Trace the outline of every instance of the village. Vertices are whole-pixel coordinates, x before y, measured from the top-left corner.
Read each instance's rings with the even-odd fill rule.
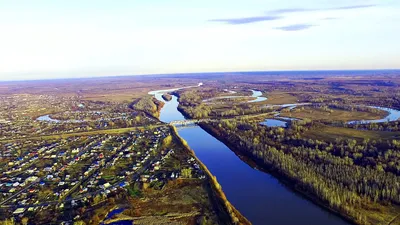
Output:
[[[88,131],[120,128],[149,125],[157,122],[154,118],[150,117],[145,113],[130,109],[128,103],[119,104],[111,102],[104,102],[83,100],[76,96],[69,97],[49,95],[17,94],[10,96],[0,96],[1,105],[0,106],[0,140],[21,139],[29,137],[33,135],[37,136],[48,135],[56,135],[66,133],[88,132]]]
[[[0,185],[0,198],[1,218],[14,218],[15,222],[25,218],[36,218],[44,212],[51,212],[62,220],[75,220],[80,218],[78,214],[66,217],[63,213],[65,207],[69,210],[97,204],[99,201],[122,191],[127,192],[132,184],[144,189],[150,188],[161,189],[168,181],[180,178],[193,178],[206,179],[195,159],[186,154],[176,154],[176,150],[168,147],[171,137],[170,126],[159,126],[161,127],[146,130],[142,129],[121,134],[105,134],[71,137],[63,139],[43,140],[29,140],[25,141],[1,143],[2,155]]]

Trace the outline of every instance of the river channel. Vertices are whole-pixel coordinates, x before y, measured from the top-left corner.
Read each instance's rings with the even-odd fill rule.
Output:
[[[232,151],[224,144],[198,126],[177,129],[179,134],[189,145],[195,152],[199,159],[205,164],[221,185],[229,201],[247,218],[255,225],[261,224],[284,225],[290,224],[307,225],[317,224],[332,225],[342,225],[348,223],[339,217],[325,210],[294,192],[281,183],[276,178],[249,165]],[[154,91],[148,93],[165,103],[160,113],[160,120],[164,122],[169,122],[179,120],[184,120],[185,118],[177,109],[179,103],[176,96],[172,96],[171,100],[167,102],[162,98],[162,94],[180,89],[180,88],[175,89]],[[388,108],[369,106],[389,112],[388,116],[379,120],[353,121],[348,122],[349,124],[354,123],[366,123],[392,121],[400,119],[400,111]],[[286,126],[286,123],[280,120],[268,119],[263,123],[268,126]],[[262,93],[259,91],[252,90],[254,99],[247,103],[265,101],[267,97],[262,97]],[[65,122],[60,120],[51,119],[49,115],[45,115],[36,119],[40,121],[59,122]],[[299,105],[305,105],[310,103],[299,103],[297,104],[275,105],[268,106],[271,107],[278,106],[282,108],[288,107],[292,109]],[[278,113],[276,119],[291,120],[295,118],[287,118],[279,117]],[[81,121],[66,121],[69,122],[83,122]],[[228,95],[223,98],[230,98]],[[185,88],[191,88],[195,86]]]
[[[179,135],[186,140],[189,145],[201,161],[205,164],[221,185],[229,201],[247,218],[255,225],[261,224],[284,225],[293,224],[306,225],[319,224],[330,225],[349,224],[337,216],[323,209],[287,188],[274,177],[267,173],[258,170],[250,166],[243,161],[224,144],[198,126],[180,129],[178,129]],[[156,91],[148,93],[154,95],[158,100],[166,102],[160,113],[160,121],[167,122],[185,119],[183,115],[176,109],[179,104],[177,97],[173,96],[171,100],[167,102],[162,99],[162,94],[168,91]]]

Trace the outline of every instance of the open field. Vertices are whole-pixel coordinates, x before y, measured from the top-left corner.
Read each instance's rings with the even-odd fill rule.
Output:
[[[345,122],[355,120],[365,120],[382,119],[388,114],[384,111],[380,111],[379,113],[371,112],[351,111],[336,109],[332,109],[329,112],[322,109],[305,106],[295,109],[290,112],[283,112],[281,115],[285,117],[292,117],[302,119],[322,120],[331,121],[341,121]]]
[[[280,92],[270,92],[272,93],[267,93],[268,100],[262,103],[273,104],[282,104],[297,103],[298,99],[298,98],[290,93]]]
[[[143,195],[147,197],[143,199],[138,198],[130,200],[130,205],[135,206],[130,209],[128,209],[123,213],[135,219],[135,223],[142,224],[147,221],[169,223],[178,224],[179,222],[187,224],[195,222],[199,217],[200,221],[205,220],[216,221],[216,215],[205,209],[212,209],[212,205],[210,205],[210,200],[207,192],[205,183],[203,181],[195,179],[182,179],[170,182],[161,190],[148,189],[143,191]]]
[[[24,181],[34,174],[46,180],[46,190],[37,184],[37,190],[21,189],[28,194],[17,198],[34,202],[38,199],[45,202],[90,194],[90,198],[82,199],[82,203],[91,205],[83,211],[73,211],[70,215],[87,214],[82,219],[93,224],[103,221],[107,213],[116,207],[126,209],[121,215],[135,219],[135,224],[162,223],[209,224],[222,218],[209,208],[217,201],[221,211],[235,211],[227,200],[218,183],[208,183],[194,164],[202,165],[196,158],[181,151],[179,145],[167,145],[167,138],[148,129],[165,129],[168,125],[156,120],[164,104],[147,94],[151,90],[169,89],[194,85],[199,82],[205,83],[200,87],[183,89],[173,92],[179,99],[179,109],[187,118],[212,119],[208,121],[228,143],[253,157],[258,166],[265,166],[281,171],[276,178],[291,181],[300,187],[299,191],[309,195],[310,199],[357,223],[364,224],[397,224],[399,220],[398,177],[400,173],[399,158],[400,140],[400,125],[396,122],[366,126],[355,126],[366,130],[347,128],[351,125],[329,122],[380,119],[386,116],[386,112],[363,107],[358,105],[379,106],[400,109],[400,74],[351,75],[343,76],[333,72],[299,74],[234,74],[230,75],[212,74],[120,77],[0,83],[0,123],[2,140],[0,146],[9,158],[1,162],[3,170],[8,172],[9,185],[7,191],[12,189],[17,177]],[[273,118],[280,111],[264,105],[310,102],[309,106],[299,106],[290,112],[288,108],[281,110],[281,116],[312,119],[281,128],[256,125],[266,118]],[[252,99],[250,90],[257,90],[269,100],[255,102],[247,102]],[[97,194],[97,188],[108,183],[112,192],[107,198]],[[66,122],[50,123],[35,117],[48,115],[52,118]],[[245,96],[240,98],[217,98],[230,95]],[[220,197],[210,196],[210,191],[219,191]],[[231,215],[231,219],[224,216],[223,221],[235,221],[236,217]],[[193,179],[186,175],[190,171],[199,179]],[[50,192],[59,194],[47,199]],[[66,215],[59,215],[59,220],[65,220]],[[72,208],[70,204],[65,204],[66,209]],[[164,101],[171,97],[164,94]],[[70,122],[82,119],[86,122]],[[65,182],[59,186],[56,182],[61,181]],[[84,205],[74,206],[76,210]],[[205,147],[213,147],[204,142]],[[213,181],[211,172],[208,177]]]
[[[375,140],[380,139],[387,140],[400,139],[400,132],[378,131],[371,131],[359,130],[348,128],[338,127],[325,126],[307,131],[303,134],[303,137],[314,139],[330,141],[334,141],[337,138],[356,139],[354,140],[361,141],[365,139]]]
[[[154,76],[122,76],[120,77],[109,77],[95,78],[73,79],[48,80],[28,81],[0,82],[0,96],[6,96],[19,94],[42,95],[54,95],[67,97],[78,96],[83,100],[102,101],[111,101],[116,102],[133,101],[133,100],[146,95],[149,91],[163,89],[170,89],[176,87],[189,86],[202,81],[197,78],[182,79],[178,77]]]

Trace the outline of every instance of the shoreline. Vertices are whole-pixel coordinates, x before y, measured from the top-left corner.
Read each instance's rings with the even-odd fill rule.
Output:
[[[349,216],[345,215],[338,211],[333,209],[328,205],[316,197],[309,193],[305,190],[299,189],[297,186],[298,182],[296,182],[285,174],[279,172],[275,167],[269,166],[265,163],[258,159],[254,158],[255,157],[247,152],[242,151],[236,147],[231,143],[224,138],[219,136],[212,130],[213,128],[212,126],[204,124],[198,124],[202,129],[224,144],[244,162],[250,166],[259,170],[263,172],[271,175],[274,177],[287,188],[296,194],[300,195],[300,196],[318,206],[322,209],[335,215],[339,217],[345,221],[351,224],[358,224]],[[242,159],[245,157],[251,162]]]
[[[206,166],[195,154],[194,150],[192,150],[185,140],[180,136],[175,126],[169,125],[173,135],[178,141],[199,164],[202,169],[206,174],[208,182],[211,188],[209,195],[211,194],[213,198],[212,200],[214,200],[213,205],[217,211],[221,211],[221,213],[226,214],[222,216],[228,216],[230,220],[230,224],[238,224],[251,225],[252,223],[245,217],[230,203],[222,189],[221,185],[218,182],[216,178],[209,170]],[[158,112],[157,119],[161,122],[159,118],[161,110],[164,107],[165,103],[161,101],[157,100],[157,102],[161,102],[161,104],[157,105]],[[177,110],[183,115],[185,119],[190,118],[178,105]],[[176,92],[171,94],[179,98],[179,93],[178,95]]]
[[[220,204],[215,206],[219,210],[221,206],[225,210],[221,213],[225,213],[229,216],[231,224],[246,224],[250,225],[252,223],[246,219],[229,201],[226,196],[221,186],[218,182],[215,176],[211,173],[203,162],[196,156],[194,151],[190,147],[184,139],[180,137],[175,126],[170,126],[174,136],[180,143],[188,152],[199,164],[207,176],[207,178],[212,189],[212,193],[218,202],[216,202]]]

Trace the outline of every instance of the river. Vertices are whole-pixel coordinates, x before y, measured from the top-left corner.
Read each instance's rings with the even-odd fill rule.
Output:
[[[218,181],[221,185],[228,199],[239,211],[255,225],[262,224],[285,225],[289,224],[310,225],[314,224],[335,225],[349,224],[337,216],[323,209],[287,188],[274,177],[267,173],[258,170],[250,166],[243,161],[224,144],[198,126],[188,128],[178,129],[179,135],[186,140],[189,145],[194,151],[200,160],[208,167],[212,174],[216,176]],[[150,93],[165,104],[160,113],[160,120],[164,122],[168,122],[176,120],[183,120],[184,116],[177,110],[178,102],[175,96],[168,102],[164,101],[161,96],[165,91],[155,92]]]
[[[86,121],[83,120],[63,120],[53,119],[49,116],[51,115],[44,115],[39,117],[35,120],[39,121],[43,121],[57,123],[81,123]]]
[[[267,100],[267,98],[266,97],[262,97],[262,93],[261,91],[253,90],[249,90],[252,91],[252,95],[250,96],[239,96],[241,95],[225,96],[215,97],[203,100],[203,102],[209,102],[215,100],[226,99],[243,98],[249,97],[254,98],[256,99],[247,101],[248,103],[252,103],[259,102]],[[234,94],[238,92],[232,91],[228,91],[227,89],[228,92]],[[153,93],[154,94],[156,92],[150,92],[149,94]],[[164,91],[166,90],[162,90],[160,91]]]
[[[373,120],[352,121],[349,121],[348,124],[363,124],[374,123],[378,123],[394,121],[398,120],[400,117],[400,111],[398,110],[393,109],[385,107],[369,106],[368,107],[377,109],[382,110],[388,112],[388,114],[385,118],[381,119]]]

